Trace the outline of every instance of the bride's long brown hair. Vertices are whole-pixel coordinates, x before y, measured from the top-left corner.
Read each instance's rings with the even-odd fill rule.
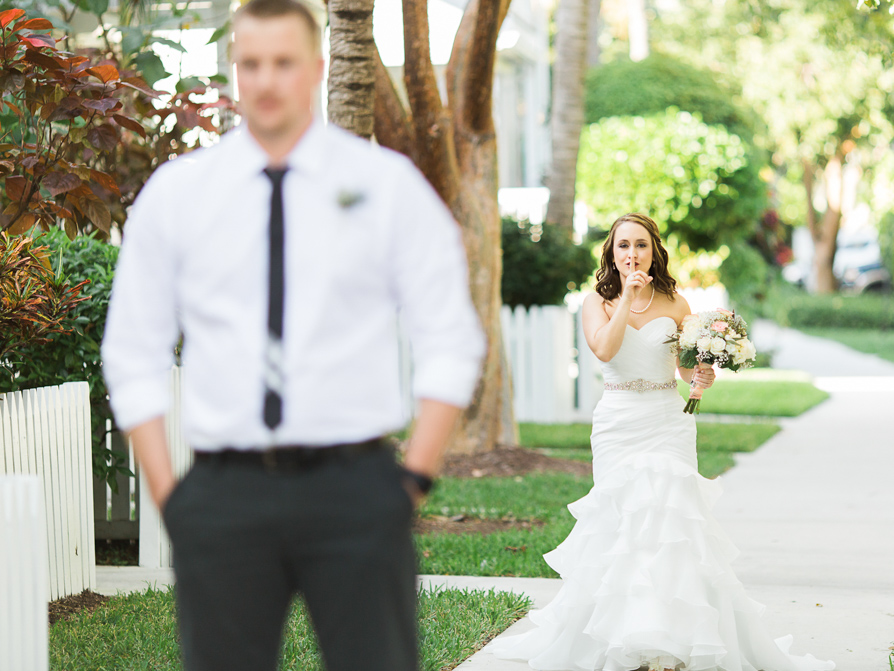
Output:
[[[656,290],[666,295],[673,300],[676,288],[676,281],[670,274],[668,270],[668,254],[662,243],[657,224],[648,216],[637,213],[629,213],[620,217],[613,223],[608,236],[603,245],[601,263],[596,275],[596,291],[607,301],[613,300],[620,295],[622,287],[620,275],[615,263],[613,248],[616,231],[621,224],[630,222],[641,225],[648,231],[652,245],[652,262],[648,274],[653,278],[652,283]]]

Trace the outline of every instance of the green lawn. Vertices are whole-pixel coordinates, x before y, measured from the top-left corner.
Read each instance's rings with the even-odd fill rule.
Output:
[[[744,377],[730,376],[716,381],[712,387],[704,392],[700,407],[701,413],[790,417],[798,416],[828,398],[829,394],[818,389],[808,382],[791,380],[763,380]],[[688,386],[678,381],[678,388],[683,398],[688,398]]]
[[[800,330],[810,335],[834,340],[854,349],[863,352],[876,355],[890,361],[894,361],[894,330],[883,331],[877,330],[868,330],[844,328],[801,328]]]
[[[150,590],[146,593],[117,597],[93,613],[77,615],[71,621],[54,623],[49,632],[50,669],[62,671],[131,671],[135,670],[162,671],[182,669],[176,628],[173,591]],[[419,595],[419,630],[422,670],[436,671],[451,668],[468,657],[525,613],[531,605],[526,598],[507,593],[458,590],[424,590]],[[319,671],[323,668],[305,608],[296,602],[286,627],[281,669],[291,671]]]
[[[573,448],[590,448],[590,439],[591,425],[582,423],[562,424],[540,424],[519,422],[520,445],[528,447]]]
[[[584,496],[592,485],[592,479],[564,473],[531,473],[523,477],[466,479],[443,478],[419,511],[421,515],[466,515],[494,519],[536,519],[545,523],[534,530],[517,529],[487,534],[433,534],[417,535],[416,544],[421,573],[457,575],[511,575],[541,577],[556,577],[554,572],[542,561],[542,554],[554,548],[570,531],[573,520],[566,508],[568,503]]]

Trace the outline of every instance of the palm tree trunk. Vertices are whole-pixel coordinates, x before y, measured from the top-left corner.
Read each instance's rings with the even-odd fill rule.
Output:
[[[330,32],[330,55],[328,97],[328,114],[330,121],[366,139],[372,138],[374,126],[374,111],[376,76],[376,50],[373,36],[372,15],[374,0],[328,0],[328,12]]]
[[[552,144],[552,160],[547,182],[550,192],[550,196],[546,218],[548,223],[556,225],[570,238],[573,230],[576,173],[581,131],[584,120],[584,91],[589,35],[589,6],[592,0],[560,0],[556,14],[556,56],[554,69],[551,128]]]

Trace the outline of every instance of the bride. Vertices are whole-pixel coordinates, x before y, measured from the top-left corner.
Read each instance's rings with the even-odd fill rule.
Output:
[[[718,484],[697,474],[695,418],[683,412],[684,402],[676,390],[675,366],[684,380],[708,388],[715,378],[712,368],[682,369],[665,342],[690,311],[687,301],[675,292],[676,282],[667,270],[668,258],[654,220],[640,214],[626,214],[615,222],[604,245],[595,294],[588,296],[583,305],[583,325],[589,347],[603,363],[605,393],[594,411],[592,437],[594,486],[586,496],[568,506],[577,522],[566,540],[544,557],[564,581],[559,593],[548,606],[529,615],[537,628],[524,634],[494,640],[487,649],[500,658],[527,660],[533,669],[561,671],[699,670],[750,671],[829,671],[835,663],[788,655],[791,636],[773,641],[760,623],[761,606],[749,598],[728,564],[737,552],[709,511],[720,492]]]

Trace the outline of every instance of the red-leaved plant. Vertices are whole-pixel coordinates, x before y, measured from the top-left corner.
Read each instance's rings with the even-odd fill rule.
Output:
[[[80,230],[100,229],[107,234],[111,225],[111,213],[102,195],[110,193],[120,195],[115,179],[109,174],[71,158],[97,152],[111,152],[117,145],[122,128],[146,137],[140,122],[122,112],[121,94],[133,89],[147,95],[157,95],[142,79],[123,75],[111,64],[91,65],[89,58],[58,49],[56,39],[48,32],[54,25],[45,18],[26,19],[22,9],[10,9],[0,13],[0,110],[7,109],[16,115],[18,121],[9,128],[0,128],[0,178],[5,183],[0,199],[0,230],[13,234],[23,234],[36,224],[45,229],[61,221],[72,238]]]

